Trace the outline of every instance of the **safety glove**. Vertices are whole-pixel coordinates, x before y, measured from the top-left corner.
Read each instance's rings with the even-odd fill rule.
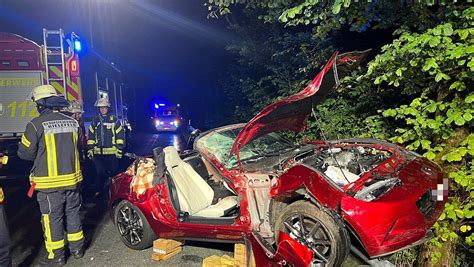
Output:
[[[116,153],[116,157],[119,159],[121,159],[123,154],[122,150],[117,150]]]
[[[87,151],[87,157],[92,160],[94,158],[94,154],[92,149],[91,149]]]

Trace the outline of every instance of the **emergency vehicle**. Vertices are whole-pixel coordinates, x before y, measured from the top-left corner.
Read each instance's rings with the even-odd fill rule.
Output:
[[[83,104],[85,110],[93,117],[95,111],[93,105],[98,97],[108,97],[114,105],[116,115],[126,124],[123,110],[121,82],[113,83],[113,94],[108,93],[110,81],[99,69],[98,64],[91,64],[85,75],[81,76],[78,52],[82,49],[79,37],[73,33],[67,39],[63,30],[51,30],[43,29],[43,45],[39,44],[22,36],[12,33],[0,32],[0,152],[7,152],[12,162],[16,160],[16,148],[27,123],[38,114],[34,103],[28,100],[28,96],[34,87],[43,84],[50,84],[63,96],[69,101],[76,100]],[[15,175],[11,171],[4,168],[0,173],[0,177],[6,175]],[[87,93],[83,94],[82,85],[84,79],[86,83]],[[107,86],[101,86],[101,77],[106,81]],[[16,164],[9,164],[9,166],[19,166]],[[82,78],[87,75],[92,77]],[[23,168],[20,172],[24,172]]]
[[[182,123],[183,119],[180,114],[179,104],[175,105],[169,105],[162,103],[153,103],[154,113],[153,120],[156,131],[179,131],[182,127]]]

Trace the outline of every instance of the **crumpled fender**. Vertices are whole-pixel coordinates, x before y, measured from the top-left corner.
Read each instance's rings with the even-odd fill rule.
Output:
[[[277,179],[277,183],[270,189],[270,195],[274,198],[286,198],[291,196],[293,192],[301,188],[305,188],[308,193],[324,206],[334,209],[338,207],[344,194],[343,192],[332,185],[316,171],[304,165],[295,165]]]
[[[313,256],[313,252],[308,248],[296,241],[295,239],[291,238],[289,234],[280,231],[277,249],[277,252],[272,251],[271,253],[267,254],[261,244],[253,234],[246,234],[246,246],[250,247],[254,256],[256,266],[263,266],[274,267],[287,265],[288,263],[296,267],[304,266],[305,267],[311,263]]]
[[[296,267],[304,267],[309,266],[313,258],[313,254],[312,250],[298,242],[294,239],[290,237],[290,235],[284,232],[280,231],[278,243],[277,250],[276,254],[284,258],[286,262],[291,264]]]

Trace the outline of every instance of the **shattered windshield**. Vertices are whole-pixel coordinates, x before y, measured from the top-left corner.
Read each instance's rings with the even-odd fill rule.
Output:
[[[228,169],[232,169],[237,167],[237,159],[235,155],[229,156],[233,144],[235,139],[240,132],[242,128],[233,129],[217,132],[212,132],[200,139],[197,144],[197,148],[203,148],[211,154]],[[276,156],[295,147],[295,145],[278,134],[276,133],[271,133],[255,139],[240,150],[240,159],[243,164],[247,162],[260,160],[261,158]]]

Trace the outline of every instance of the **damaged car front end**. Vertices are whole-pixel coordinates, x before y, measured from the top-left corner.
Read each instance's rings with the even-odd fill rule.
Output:
[[[196,139],[192,150],[179,155],[173,147],[165,148],[155,155],[153,176],[145,182],[151,186],[137,193],[137,170],[121,174],[112,180],[110,205],[123,240],[127,246],[137,249],[146,248],[146,242],[134,245],[123,236],[121,215],[132,209],[140,219],[145,233],[147,228],[154,230],[141,238],[147,241],[154,237],[208,240],[231,242],[245,242],[253,253],[258,266],[284,265],[303,266],[317,265],[340,266],[351,250],[368,259],[380,257],[423,242],[430,236],[430,229],[442,212],[447,196],[442,194],[443,199],[433,198],[440,183],[444,184],[443,173],[437,165],[402,147],[378,140],[363,139],[324,140],[298,144],[287,140],[280,132],[285,131],[299,132],[303,130],[314,105],[321,102],[330,91],[339,84],[339,80],[361,62],[368,52],[364,51],[341,54],[335,53],[312,82],[301,92],[267,106],[247,123],[225,126],[202,133]]]

